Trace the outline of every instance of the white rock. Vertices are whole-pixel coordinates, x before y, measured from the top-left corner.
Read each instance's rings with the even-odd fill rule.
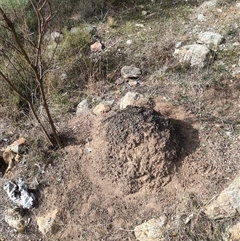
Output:
[[[89,108],[87,99],[85,99],[81,101],[77,106],[76,115],[78,116],[84,113],[86,113],[90,111]]]
[[[234,42],[232,45],[235,47],[239,46],[240,44],[239,42]]]
[[[204,15],[203,14],[199,14],[197,17],[198,21],[202,21],[200,22],[206,21],[206,19]]]
[[[212,0],[208,1],[203,2],[202,6],[201,4],[199,8],[211,8],[215,6],[216,6],[217,2],[217,0]]]
[[[67,78],[67,74],[66,73],[62,73],[60,77],[62,81],[63,80],[66,80]]]
[[[125,96],[121,98],[119,105],[121,110],[126,108],[126,107],[130,105],[134,105],[134,104],[136,101],[137,100],[141,97],[139,93],[133,92],[127,92]]]
[[[127,40],[126,44],[129,45],[131,45],[133,41],[131,40]]]
[[[131,79],[129,81],[128,79],[128,84],[131,86],[136,86],[138,83],[138,81]]]
[[[36,198],[33,193],[28,190],[28,187],[26,183],[20,178],[19,178],[18,182],[11,181],[7,182],[4,186],[4,189],[7,193],[9,197],[12,201],[18,205],[24,207],[22,208],[28,209],[32,208],[36,199]]]
[[[121,71],[121,75],[124,79],[133,78],[138,78],[141,74],[141,69],[133,66],[126,66],[122,67]]]
[[[207,48],[207,46],[199,44],[195,44],[191,45],[188,45],[180,47],[182,48],[175,49],[174,54],[173,54],[176,59],[178,59],[179,62],[184,65],[189,65],[192,67],[199,67],[201,68],[205,66],[212,58],[211,52],[209,48]]]
[[[135,235],[137,240],[140,241],[159,241],[164,240],[163,237],[164,226],[165,226],[167,222],[167,218],[166,216],[162,216],[159,218],[155,219],[155,218],[148,221],[140,225],[135,227],[134,232]]]
[[[182,41],[178,42],[175,44],[175,48],[180,48],[182,46],[182,42],[180,42]]]
[[[51,33],[51,38],[53,41],[58,43],[59,41],[63,39],[63,34],[62,34],[59,32],[55,31]]]
[[[238,215],[240,211],[240,175],[238,175],[229,186],[220,193],[218,197],[205,207],[204,212],[212,219],[225,218],[229,218]]]
[[[208,31],[210,32],[204,32],[200,33],[198,37],[200,42],[204,44],[210,49],[215,51],[218,50],[219,45],[224,42],[224,37],[217,33],[212,32]]]
[[[143,28],[145,26],[142,24],[135,24],[136,27],[140,27]]]

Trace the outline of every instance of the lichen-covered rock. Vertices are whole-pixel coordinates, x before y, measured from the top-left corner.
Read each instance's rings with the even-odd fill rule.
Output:
[[[120,101],[119,106],[121,110],[125,109],[127,106],[131,106],[135,105],[136,101],[140,98],[141,98],[141,95],[135,92],[127,92],[125,96],[122,97]]]
[[[199,34],[198,39],[199,37],[199,43],[200,41],[203,45],[204,44],[210,49],[214,51],[218,50],[220,44],[222,44],[224,40],[224,37],[217,33],[208,31],[207,32],[203,32]]]
[[[188,45],[175,49],[173,56],[183,65],[186,66],[196,67],[201,68],[205,66],[209,63],[212,58],[211,52],[209,48],[207,48],[207,46],[199,44],[191,44],[193,45]]]
[[[179,149],[179,145],[176,131],[170,121],[160,114],[152,109],[141,107],[136,107],[128,106],[127,108],[110,117],[106,118],[98,128],[98,131],[94,133],[93,140],[89,143],[92,150],[91,155],[99,157],[93,161],[94,170],[103,178],[106,178],[114,184],[119,185],[124,193],[135,193],[144,186],[151,188],[159,187],[168,181],[168,175],[171,168],[178,155]]]
[[[82,114],[85,113],[89,112],[90,111],[89,108],[87,99],[82,100],[77,106],[76,113],[77,116]]]
[[[26,220],[24,220],[22,216],[16,211],[12,209],[9,209],[4,212],[4,219],[7,224],[11,227],[15,229],[19,232],[23,232],[26,226]]]

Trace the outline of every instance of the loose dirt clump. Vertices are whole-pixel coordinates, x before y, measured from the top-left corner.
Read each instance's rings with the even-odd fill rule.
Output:
[[[127,108],[101,121],[94,135],[90,145],[92,149],[90,156],[97,157],[92,160],[93,168],[102,178],[110,180],[115,185],[119,186],[123,193],[127,194],[136,192],[146,185],[151,189],[157,188],[167,183],[169,179],[168,175],[172,169],[173,163],[177,160],[179,152],[179,145],[176,131],[170,120],[165,117],[155,110],[143,107],[136,107],[128,106]]]

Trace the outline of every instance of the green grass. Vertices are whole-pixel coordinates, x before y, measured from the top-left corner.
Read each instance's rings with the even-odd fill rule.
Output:
[[[19,7],[25,6],[29,1],[30,0],[0,0],[0,7],[11,7],[11,8],[13,7],[15,9]]]

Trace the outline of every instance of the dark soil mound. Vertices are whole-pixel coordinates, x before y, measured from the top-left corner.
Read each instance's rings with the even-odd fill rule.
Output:
[[[98,128],[99,131],[93,135],[93,139],[91,144],[92,150],[91,155],[100,157],[97,159],[93,160],[93,167],[103,178],[107,178],[113,183],[119,185],[124,193],[132,193],[136,192],[146,184],[150,188],[158,187],[165,183],[173,162],[178,157],[179,146],[174,128],[170,121],[154,110],[142,107],[132,107],[130,106],[125,109],[110,117],[104,120]]]

